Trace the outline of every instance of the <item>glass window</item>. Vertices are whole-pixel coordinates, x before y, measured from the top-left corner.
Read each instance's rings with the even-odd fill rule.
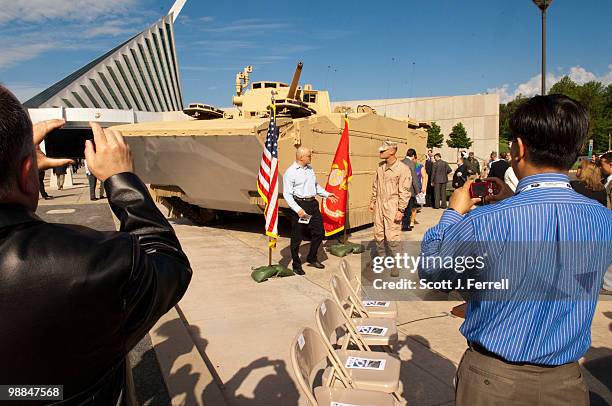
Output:
[[[303,101],[307,103],[316,103],[316,94],[312,93],[305,93],[303,97]]]

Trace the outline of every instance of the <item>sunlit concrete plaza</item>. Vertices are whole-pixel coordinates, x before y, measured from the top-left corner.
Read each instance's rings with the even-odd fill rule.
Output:
[[[267,239],[261,232],[261,218],[248,215],[239,220],[208,227],[195,226],[185,219],[170,220],[193,268],[193,278],[185,296],[178,305],[162,318],[131,354],[132,369],[139,403],[149,405],[308,405],[298,386],[290,361],[290,346],[300,328],[307,327],[315,329],[315,307],[323,300],[330,297],[329,278],[337,274],[340,259],[320,250],[320,257],[326,266],[324,270],[305,267],[306,275],[272,279],[257,285],[250,277],[251,267],[267,264]],[[461,302],[399,301],[398,308],[399,355],[402,361],[400,376],[403,398],[411,405],[454,405],[454,376],[467,343],[458,330],[463,320],[450,314],[451,308]],[[101,230],[113,230],[118,223],[111,213],[106,200],[90,201],[83,169],[74,178],[74,184],[61,191],[46,189],[55,199],[40,200],[37,214],[47,221],[83,224]],[[611,358],[612,302],[601,295],[593,323],[591,348],[581,361],[582,369],[591,393],[591,405],[612,403],[609,363]],[[417,218],[418,223],[413,231],[401,234],[404,240],[420,241],[426,230],[437,222],[442,211],[424,207]],[[281,220],[281,237],[273,256],[275,262],[287,263],[289,256],[288,225]],[[366,228],[352,234],[351,241],[371,240],[372,228]],[[360,267],[360,255],[345,257],[354,268]],[[303,244],[302,249],[307,250],[309,244]]]

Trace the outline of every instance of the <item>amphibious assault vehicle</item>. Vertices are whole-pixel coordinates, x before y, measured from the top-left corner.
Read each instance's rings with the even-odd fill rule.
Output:
[[[398,157],[403,158],[408,147],[415,148],[419,154],[425,154],[428,124],[410,118],[400,119],[383,117],[367,106],[360,106],[355,110],[340,106],[332,111],[329,93],[324,90],[316,90],[310,84],[298,85],[303,66],[299,63],[290,84],[277,81],[249,81],[253,69],[249,66],[236,75],[236,92],[232,99],[234,111],[225,110],[223,117],[204,120],[165,121],[123,125],[114,127],[124,135],[132,149],[138,175],[149,184],[153,194],[171,210],[200,224],[216,220],[218,212],[261,213],[265,204],[256,192],[259,167],[269,123],[271,96],[275,97],[279,133],[278,148],[280,180],[284,171],[294,162],[296,147],[303,144],[313,150],[312,163],[319,183],[325,186],[335,152],[343,129],[345,116],[349,119],[350,154],[353,176],[349,188],[349,228],[357,227],[373,222],[368,209],[374,172],[379,164],[378,148],[384,140],[393,140],[399,144]],[[279,205],[281,213],[289,208],[282,198],[282,184],[281,180]]]

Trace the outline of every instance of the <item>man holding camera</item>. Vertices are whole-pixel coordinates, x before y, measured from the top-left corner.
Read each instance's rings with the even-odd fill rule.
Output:
[[[589,393],[582,377],[578,361],[589,349],[591,324],[604,274],[612,255],[612,211],[572,190],[567,173],[576,160],[587,135],[589,124],[587,111],[576,101],[561,95],[535,96],[519,107],[510,119],[511,139],[511,165],[519,180],[515,195],[499,178],[488,178],[497,184],[498,192],[484,198],[491,204],[474,208],[480,198],[469,195],[471,180],[452,194],[449,209],[444,212],[438,224],[425,234],[421,254],[425,256],[461,256],[493,243],[497,243],[497,251],[485,251],[487,258],[486,266],[478,272],[458,273],[454,270],[433,266],[419,269],[420,277],[429,281],[469,281],[472,276],[487,281],[503,271],[516,283],[503,292],[470,291],[465,321],[460,329],[469,344],[457,371],[456,402],[457,406],[502,405],[589,405]],[[556,255],[549,255],[539,247],[552,250]],[[483,300],[489,294],[498,300]]]
[[[158,319],[181,299],[190,281],[191,269],[171,226],[155,206],[146,187],[135,174],[130,150],[121,135],[91,123],[95,144],[87,140],[85,154],[91,172],[104,183],[111,208],[122,224],[119,232],[101,232],[80,226],[46,223],[35,215],[38,203],[38,170],[68,164],[71,160],[51,160],[37,147],[48,133],[64,124],[63,120],[53,120],[33,126],[26,111],[12,93],[0,86],[0,235],[0,382],[5,385],[62,385],[65,404],[112,405],[126,403],[126,355],[143,338]]]

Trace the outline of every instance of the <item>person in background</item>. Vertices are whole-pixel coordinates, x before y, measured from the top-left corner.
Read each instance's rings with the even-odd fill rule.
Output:
[[[612,151],[608,151],[600,157],[601,172],[605,177],[605,188],[607,196],[607,207],[612,210]]]
[[[62,190],[64,185],[65,177],[67,170],[67,166],[63,166],[54,168],[53,167],[53,171],[56,176],[58,190]]]
[[[98,180],[95,176],[90,170],[87,163],[86,158],[84,161],[85,171],[88,179],[89,185],[89,192],[91,201],[95,201],[97,200],[95,191]],[[104,189],[103,184],[104,183],[100,182],[99,192],[100,198],[98,199],[105,199],[104,193]]]
[[[434,156],[435,161],[432,170],[431,181],[434,186],[434,197],[433,206],[436,210],[440,208],[446,209],[447,205],[446,190],[446,186],[448,182],[448,174],[452,172],[452,170],[447,162],[442,159],[440,154],[436,153]]]
[[[497,156],[497,152],[493,151],[492,151],[490,155],[490,158],[486,161],[483,169],[484,169],[482,174],[484,179],[485,178],[490,177],[490,175],[491,165],[498,160]]]
[[[604,185],[607,197],[607,208],[612,210],[612,151],[608,151],[599,158],[599,164],[601,167],[601,172],[605,177],[604,181]],[[612,266],[611,264],[608,270],[604,277],[604,282],[602,288],[601,293],[607,295],[612,295]]]
[[[587,167],[588,163],[589,162],[585,159],[579,159],[578,167],[577,168],[576,173],[576,177],[579,178],[582,170]],[[591,160],[592,163],[597,164],[597,161],[595,161]]]
[[[402,220],[402,231],[411,231],[414,225],[414,221],[413,219],[416,215],[417,205],[416,200],[416,196],[421,193],[421,185],[419,182],[416,169],[417,154],[415,150],[411,148],[408,148],[406,157],[401,161],[410,169],[411,175],[411,185],[410,192],[411,194],[406,211],[404,213]]]
[[[434,191],[432,180],[432,175],[433,165],[435,161],[433,155],[432,149],[428,149],[427,154],[425,157],[425,169],[428,177],[428,181],[426,185],[426,206],[433,207]]]
[[[415,217],[412,221],[412,225],[414,226],[416,219],[416,214],[420,212],[420,208],[424,205],[427,199],[425,185],[427,185],[429,180],[428,179],[428,175],[425,169],[425,165],[419,161],[417,156],[416,167],[417,178],[421,189],[420,195],[417,195],[417,204],[419,207],[415,212]]]
[[[500,155],[501,159],[497,160],[491,164],[489,173],[487,178],[497,178],[504,181],[505,171],[510,167],[509,158],[509,154],[503,151]]]
[[[466,159],[460,158],[458,165],[459,165],[455,171],[453,175],[452,184],[453,188],[458,189],[456,188],[462,187],[467,180],[475,175],[472,169],[468,164]]]
[[[291,232],[290,248],[292,259],[292,271],[300,276],[305,274],[302,268],[302,262],[300,258],[299,251],[305,229],[309,229],[312,236],[307,261],[308,266],[323,270],[325,266],[318,260],[318,250],[324,237],[324,227],[322,217],[316,197],[320,196],[329,199],[333,203],[337,202],[337,196],[327,191],[318,183],[311,163],[312,159],[312,150],[304,146],[299,146],[296,151],[295,161],[285,172],[283,176],[283,196],[290,208]],[[302,218],[310,219],[305,223],[299,223]]]
[[[504,182],[509,186],[512,191],[514,193],[519,182],[519,181],[511,165],[506,171],[504,175]]]
[[[466,161],[464,162],[471,171],[475,174],[480,175],[481,171],[480,170],[480,165],[478,161],[475,157],[474,152],[469,152],[469,154]]]
[[[52,199],[54,198],[46,193],[44,181],[45,179],[45,171],[43,170],[39,170],[38,173],[39,187],[39,191],[43,199],[48,200]]]
[[[411,195],[411,188],[412,182],[410,169],[396,157],[397,149],[397,143],[386,139],[379,149],[379,156],[382,161],[379,164],[374,177],[369,210],[373,212],[374,236],[378,257],[392,256],[399,255],[401,239],[401,223]],[[391,272],[391,276],[399,277],[399,271],[395,266]]]
[[[570,182],[571,185],[574,190],[582,195],[599,202],[606,207],[607,203],[607,199],[605,187],[601,182],[600,169],[593,163],[583,160],[579,169],[580,169],[577,173],[577,179]]]
[[[72,168],[73,174],[77,174],[77,172],[80,166],[80,159],[76,159],[72,165]]]

